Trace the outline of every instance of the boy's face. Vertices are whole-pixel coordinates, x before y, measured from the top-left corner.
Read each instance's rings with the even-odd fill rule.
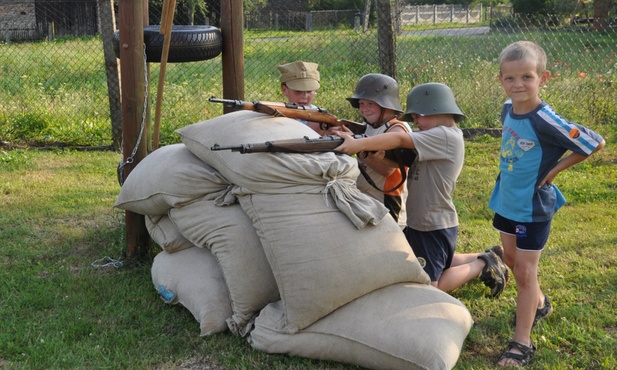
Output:
[[[306,106],[311,105],[314,98],[316,94],[316,91],[300,91],[291,89],[283,84],[281,86],[282,92],[287,98],[289,103],[294,103],[300,106]]]
[[[359,99],[358,102],[359,110],[360,114],[364,117],[365,121],[370,124],[376,124],[380,118],[382,110],[381,106],[374,102],[370,100],[363,99]]]
[[[537,71],[536,64],[527,60],[514,61],[504,62],[500,67],[500,72],[499,79],[507,95],[511,98],[515,112],[520,114],[528,112],[536,108],[541,101],[538,95],[540,87],[545,85],[550,75],[550,71],[545,71],[539,75]]]
[[[416,113],[412,113],[413,123],[417,126],[420,131],[428,130],[441,125],[447,125],[449,126],[455,123],[452,114],[439,114],[423,116]]]

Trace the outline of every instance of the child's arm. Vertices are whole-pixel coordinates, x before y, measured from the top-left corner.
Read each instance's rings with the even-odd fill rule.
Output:
[[[340,136],[344,139],[344,143],[333,150],[351,155],[352,155],[362,151],[376,151],[393,149],[398,148],[413,148],[415,147],[412,139],[409,133],[400,131],[388,132],[370,137],[358,139],[354,139],[349,135],[344,133],[340,133]]]
[[[554,180],[561,171],[565,170],[586,159],[593,154],[597,152],[602,149],[605,145],[604,139],[594,150],[589,156],[586,156],[578,153],[572,152],[568,155],[560,159],[554,167],[549,171],[547,175],[538,186],[541,187],[545,184],[552,185]]]

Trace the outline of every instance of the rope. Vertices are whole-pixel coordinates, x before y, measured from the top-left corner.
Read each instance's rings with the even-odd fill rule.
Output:
[[[95,261],[91,264],[92,267],[97,268],[103,268],[113,266],[111,267],[119,268],[123,266],[123,262],[121,260],[117,260],[107,256],[104,257],[99,259]]]

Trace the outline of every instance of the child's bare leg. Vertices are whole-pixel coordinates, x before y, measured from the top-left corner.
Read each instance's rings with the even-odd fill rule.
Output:
[[[457,266],[471,263],[478,259],[479,253],[475,253],[463,254],[455,253],[452,260],[451,267],[453,267]]]
[[[515,241],[515,236],[507,235],[502,233],[502,241],[504,245],[505,254],[504,258],[514,265],[512,269],[517,285],[516,329],[512,339],[526,346],[531,346],[531,337],[530,335],[538,303],[542,297],[537,277],[538,267],[541,252],[537,251],[528,251],[516,250]],[[516,361],[508,358],[504,358],[497,364],[501,366],[517,365]],[[523,353],[516,348],[510,348],[511,353]],[[514,247],[512,244],[512,239],[514,239]]]
[[[440,289],[446,292],[452,291],[478,276],[485,265],[484,261],[477,258],[478,254],[455,254],[450,268],[444,270],[436,286]]]

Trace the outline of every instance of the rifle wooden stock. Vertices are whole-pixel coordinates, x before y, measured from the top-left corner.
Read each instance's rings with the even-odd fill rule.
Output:
[[[221,146],[216,144],[210,148],[214,151],[227,150],[238,152],[242,154],[266,152],[301,153],[332,152],[337,147],[345,141],[340,136],[331,135],[329,136],[322,136],[318,138],[312,138],[306,137],[299,139],[278,140],[268,141],[261,143],[240,144],[235,146]],[[357,138],[367,137],[364,135],[357,134],[352,137]]]
[[[278,117],[286,117],[294,119],[316,122],[326,126],[324,130],[331,126],[346,126],[355,134],[362,134],[365,130],[366,126],[365,124],[352,121],[338,119],[335,115],[328,113],[324,108],[309,108],[304,106],[300,106],[294,103],[289,103],[262,101],[251,102],[239,100],[225,99],[218,99],[213,96],[209,98],[209,102],[221,103],[225,106],[237,110],[249,110],[263,113]]]

